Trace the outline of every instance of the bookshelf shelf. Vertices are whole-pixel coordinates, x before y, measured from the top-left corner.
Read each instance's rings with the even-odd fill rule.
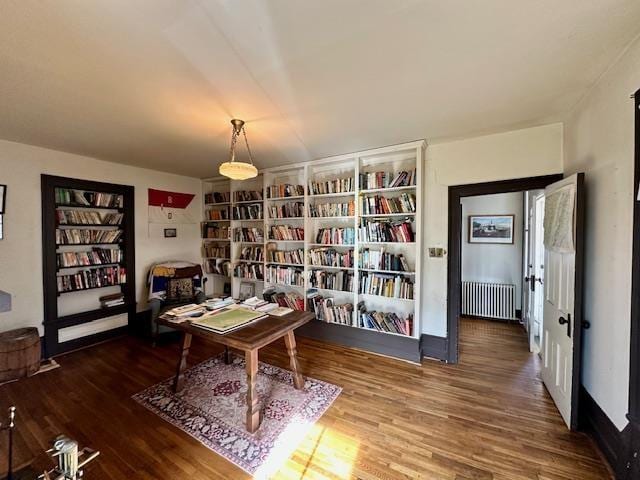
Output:
[[[41,175],[41,188],[44,306],[44,348],[46,357],[50,357],[122,334],[135,316],[135,257],[134,188],[129,186],[47,175]],[[124,304],[100,308],[102,291],[110,288],[118,292]],[[61,336],[59,330],[92,322],[97,322],[115,316],[114,322],[103,325],[96,323],[102,330],[96,334],[94,327],[77,329],[74,333]],[[117,241],[104,241],[59,243],[60,238],[70,240],[104,238],[105,234],[91,233],[90,229],[96,232],[120,232]],[[67,255],[76,258],[87,257],[91,259],[89,264],[66,265],[58,263]],[[116,251],[120,253],[99,263],[94,263],[98,258],[92,259],[92,255],[102,256],[100,245],[111,252]],[[99,268],[117,282],[107,285],[97,285]],[[119,218],[119,223],[108,223],[107,216]],[[87,218],[90,223],[82,223],[77,220]],[[74,296],[80,292],[86,292],[84,297]],[[73,213],[74,210],[97,213]],[[64,217],[68,221],[59,223]],[[71,338],[63,342],[60,338]],[[77,234],[69,230],[78,230]],[[127,318],[116,318],[123,315]]]
[[[371,339],[378,333],[406,338],[417,342],[421,334],[420,313],[421,248],[415,248],[422,243],[423,173],[424,141],[405,144],[265,169],[253,180],[237,181],[219,178],[204,180],[206,191],[228,191],[235,198],[234,192],[261,191],[265,197],[261,200],[231,201],[231,205],[258,204],[263,205],[263,220],[235,220],[234,229],[244,222],[253,222],[245,228],[261,229],[266,237],[275,229],[287,224],[292,230],[304,228],[304,240],[265,239],[257,242],[231,240],[232,262],[262,264],[265,280],[232,277],[232,295],[238,296],[240,282],[264,283],[266,289],[286,293],[290,290],[303,295],[306,310],[315,306],[309,301],[315,291],[325,300],[335,297],[336,301],[331,306],[344,319],[345,305],[352,305],[353,316],[347,323],[332,322],[331,326],[338,325]],[[361,293],[358,283],[365,273],[372,279],[376,273],[383,282],[391,281],[400,283],[401,292],[413,288],[414,299],[408,299]],[[403,256],[411,271],[359,268],[365,247],[369,252]],[[268,268],[282,267],[303,271],[304,285],[289,285],[270,280]],[[270,248],[280,251],[303,250],[305,264],[267,261]],[[283,202],[300,203],[304,212],[303,216],[270,217],[272,207],[281,207]],[[404,326],[392,323],[387,327],[397,329],[397,333],[371,328],[370,316],[375,313],[392,316]],[[364,214],[365,200],[367,209],[412,209],[406,206],[395,207],[393,202],[376,199],[374,204],[373,196],[415,205],[416,212]],[[311,264],[311,249],[329,249],[334,251],[314,251],[314,259],[326,257],[325,263],[337,262],[336,256],[349,255],[352,267]],[[252,246],[265,247],[265,260],[258,262],[239,259],[241,250]],[[337,287],[353,281],[353,290],[347,291],[314,287],[311,283],[312,271],[321,284],[325,275]],[[413,242],[359,241],[366,228],[369,235],[381,235],[367,238],[414,238]],[[279,195],[286,191],[293,195],[268,197],[268,193]],[[315,214],[338,213],[344,214],[311,216]],[[366,321],[360,316],[360,312],[367,313]],[[331,243],[317,243],[318,238]],[[299,213],[292,209],[284,213]],[[260,290],[256,287],[255,295],[260,295]],[[324,320],[315,323],[329,325]],[[399,275],[406,281],[395,280]]]
[[[232,204],[231,202],[222,202],[218,203],[205,203],[205,207],[211,207],[224,206],[228,206]]]

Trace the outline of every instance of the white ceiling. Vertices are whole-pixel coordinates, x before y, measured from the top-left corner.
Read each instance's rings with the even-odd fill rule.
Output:
[[[0,138],[166,171],[202,177],[216,174],[218,164],[226,159],[232,116],[247,120],[247,132],[259,168],[423,138],[459,137],[561,120],[640,30],[640,2],[636,0],[67,0],[0,0]]]

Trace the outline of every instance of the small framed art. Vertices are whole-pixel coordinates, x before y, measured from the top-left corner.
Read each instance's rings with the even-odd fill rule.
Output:
[[[514,215],[469,215],[469,234],[468,243],[474,243],[497,244],[514,244]]]

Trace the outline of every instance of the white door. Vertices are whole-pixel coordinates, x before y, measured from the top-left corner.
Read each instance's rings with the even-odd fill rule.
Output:
[[[540,353],[540,340],[542,331],[544,294],[543,296],[544,269],[543,225],[544,213],[544,191],[532,191],[527,193],[527,216],[524,270],[525,274],[523,286],[524,323],[529,337],[529,348],[531,352]]]
[[[545,259],[544,270],[543,333],[541,354],[543,362],[542,379],[568,427],[572,429],[577,428],[577,410],[580,364],[580,350],[582,319],[582,264],[583,190],[584,173],[574,175],[548,186],[545,191],[544,244]]]

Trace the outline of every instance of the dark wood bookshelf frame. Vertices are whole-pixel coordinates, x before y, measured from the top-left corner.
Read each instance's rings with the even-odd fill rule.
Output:
[[[121,327],[61,343],[58,340],[58,331],[63,328],[82,324],[120,314],[127,313],[129,325],[134,321],[136,312],[135,287],[135,220],[134,187],[130,186],[48,175],[42,174],[41,180],[43,263],[44,327],[44,353],[47,358],[83,347],[121,335],[126,331],[127,327]],[[58,248],[70,246],[84,247],[97,245],[119,245],[123,252],[123,261],[119,264],[126,269],[127,283],[111,286],[111,288],[119,287],[124,295],[124,305],[107,308],[100,308],[59,317],[58,302],[61,293],[75,293],[80,291],[99,290],[99,288],[90,288],[59,293],[57,289],[57,271],[71,268],[86,269],[99,268],[107,265],[93,265],[70,267],[58,267],[57,261]],[[78,208],[96,210],[109,210],[123,213],[124,217],[120,225],[103,225],[123,229],[123,233],[118,242],[98,243],[57,244],[55,235],[58,225],[56,212],[57,208]],[[123,196],[124,208],[57,204],[55,200],[55,188],[117,194]],[[84,228],[101,227],[102,225],[83,225]]]

